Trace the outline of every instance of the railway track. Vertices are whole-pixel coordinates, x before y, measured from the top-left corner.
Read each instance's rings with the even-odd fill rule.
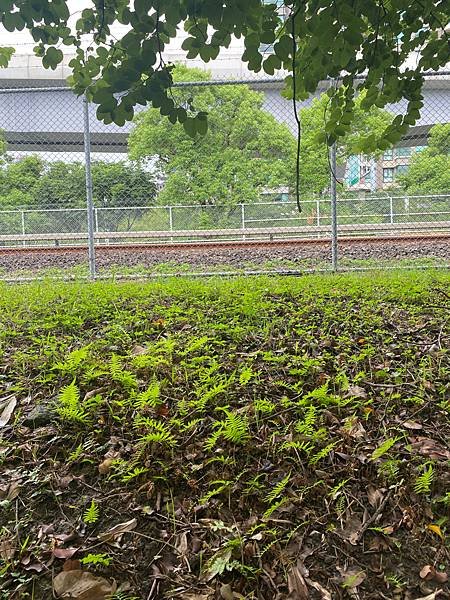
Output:
[[[293,273],[329,270],[331,262],[331,244],[329,238],[303,239],[211,241],[207,242],[145,243],[96,245],[96,269],[99,277],[121,277],[196,274],[280,273]],[[361,269],[411,267],[417,268],[433,266],[443,268],[450,268],[450,231],[446,234],[436,232],[428,235],[396,235],[375,237],[341,237],[339,244],[339,266],[343,269]],[[0,280],[14,281],[39,277],[75,278],[88,275],[88,253],[85,245],[0,248]]]
[[[277,248],[297,246],[324,246],[331,243],[330,238],[319,237],[321,238],[293,238],[258,240],[229,240],[162,242],[142,242],[136,241],[132,243],[96,243],[96,250],[102,252],[130,251],[137,250],[168,251],[172,252],[188,250],[210,251],[222,248]],[[362,236],[347,236],[339,237],[339,243],[346,245],[370,245],[384,243],[405,243],[412,242],[433,243],[439,241],[450,241],[450,229],[448,233],[413,234],[409,233],[404,235]],[[4,247],[0,246],[0,254],[8,254],[17,253],[21,254],[38,253],[62,254],[67,253],[85,253],[87,248],[86,244],[52,244],[54,245],[12,246]]]

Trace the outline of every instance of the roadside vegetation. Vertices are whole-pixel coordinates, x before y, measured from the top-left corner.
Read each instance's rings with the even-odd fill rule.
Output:
[[[75,598],[84,584],[92,599],[179,598],[191,600],[231,599],[442,598],[448,593],[450,480],[449,327],[450,290],[448,273],[403,273],[221,281],[168,280],[157,284],[39,284],[0,288],[0,594],[2,600],[51,598]]]

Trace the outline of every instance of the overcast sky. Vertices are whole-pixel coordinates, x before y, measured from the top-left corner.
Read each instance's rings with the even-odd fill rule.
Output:
[[[0,25],[0,45],[7,46],[11,46],[16,48],[16,53],[21,54],[25,54],[32,53],[33,48],[36,44],[28,30],[9,32],[4,29],[2,25]],[[68,0],[68,4],[72,17],[73,24],[78,19],[80,14],[83,9],[89,6],[93,6],[91,0]],[[113,31],[117,34],[121,33],[120,29],[127,30],[124,26],[116,25]],[[61,49],[67,48],[66,52],[70,50],[67,46]]]

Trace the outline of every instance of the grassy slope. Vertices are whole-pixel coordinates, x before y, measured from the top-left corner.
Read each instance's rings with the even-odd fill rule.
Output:
[[[61,571],[66,547],[79,549],[74,559],[101,553],[109,565],[87,565],[83,567],[130,585],[129,597],[201,599],[220,597],[268,598],[301,598],[302,572],[311,598],[347,598],[356,590],[362,598],[416,598],[447,584],[420,579],[419,570],[426,565],[448,571],[449,448],[449,276],[441,273],[305,277],[297,279],[246,279],[229,282],[177,280],[155,284],[38,285],[0,288],[0,399],[14,392],[19,401],[10,423],[0,433],[0,598],[50,598],[51,572]],[[112,545],[99,541],[98,534],[136,517],[137,525]],[[90,523],[85,513],[94,500],[100,515]]]

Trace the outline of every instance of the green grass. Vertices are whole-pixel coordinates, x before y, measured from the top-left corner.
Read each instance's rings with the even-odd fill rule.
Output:
[[[19,400],[9,423],[0,432],[0,599],[51,597],[52,572],[62,571],[63,559],[54,556],[52,548],[77,548],[76,555],[90,571],[129,586],[128,595],[146,599],[153,583],[152,567],[160,573],[158,598],[213,598],[223,585],[248,599],[287,593],[300,553],[309,571],[309,578],[340,598],[352,584],[351,568],[365,572],[358,593],[366,599],[375,588],[389,598],[397,585],[419,594],[419,570],[426,563],[443,570],[449,555],[448,543],[450,492],[448,485],[449,393],[449,273],[426,271],[338,275],[201,281],[184,278],[144,284],[124,283],[0,285],[0,400],[12,394]],[[137,522],[111,546],[100,536],[117,523]],[[373,553],[380,557],[381,571],[373,569]],[[41,406],[33,424],[29,412]]]
[[[103,279],[138,279],[157,278],[170,276],[193,275],[227,273],[231,275],[243,275],[254,272],[260,273],[273,274],[288,272],[293,273],[310,273],[331,271],[332,267],[330,261],[314,258],[308,258],[296,260],[276,258],[260,262],[244,261],[238,266],[229,264],[216,264],[200,265],[181,262],[175,260],[162,262],[151,266],[139,264],[133,266],[113,265],[98,268],[97,275]],[[399,259],[379,259],[369,258],[365,259],[345,258],[339,258],[339,270],[343,272],[354,270],[366,270],[371,271],[383,269],[389,270],[410,269],[448,269],[449,263],[447,259],[434,256]],[[89,267],[86,261],[75,266],[63,268],[56,267],[43,267],[36,270],[28,269],[19,269],[9,270],[0,268],[0,281],[44,279],[56,279],[81,281],[89,278]]]

